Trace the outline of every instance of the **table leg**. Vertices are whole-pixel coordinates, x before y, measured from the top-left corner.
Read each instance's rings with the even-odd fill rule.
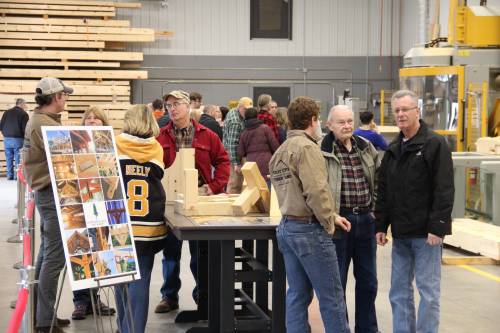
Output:
[[[268,282],[256,282],[255,285],[256,285],[255,302],[265,313],[268,313],[269,308],[269,304],[268,299],[269,299],[268,288]],[[266,240],[256,240],[256,255],[255,257],[257,261],[266,267],[268,267],[269,257],[269,242],[266,238]]]
[[[233,240],[224,240],[220,242],[221,246],[220,266],[221,264],[220,275],[220,331],[218,332],[225,333],[234,332],[234,285],[235,281],[234,276],[234,267],[235,263],[234,258],[235,253],[234,242]]]
[[[272,333],[282,333],[286,332],[285,323],[285,303],[286,281],[285,264],[281,253],[278,248],[275,236],[272,241],[273,247],[272,272],[273,276],[272,287]]]
[[[208,324],[211,332],[220,332],[220,300],[219,296],[221,289],[221,279],[220,281],[221,273],[221,241],[209,241],[209,245],[208,272],[209,273],[208,280]]]

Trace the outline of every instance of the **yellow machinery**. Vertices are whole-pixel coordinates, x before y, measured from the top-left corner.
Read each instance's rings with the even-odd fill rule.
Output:
[[[431,42],[424,47],[414,47],[404,56],[404,68],[400,69],[400,88],[414,91],[419,97],[419,105],[422,119],[437,132],[447,137],[449,143],[454,151],[476,151],[475,142],[479,137],[500,135],[500,7],[487,6],[485,1],[481,1],[482,6],[466,6],[463,1],[450,0],[449,29],[448,44],[444,47],[432,47],[447,38],[440,38]],[[480,168],[476,166],[465,167],[465,175],[456,187],[466,202],[461,207],[474,215],[492,218],[488,211],[488,196],[484,195],[487,178],[480,176]],[[392,114],[384,110],[384,92],[381,92],[381,124],[392,125]],[[390,97],[385,91],[385,98]]]
[[[400,88],[414,91],[419,97],[419,106],[422,111],[422,118],[428,125],[439,133],[446,136],[454,151],[474,151],[476,139],[483,136],[500,134],[500,7],[478,6],[465,6],[457,0],[450,0],[449,31],[447,47],[431,47],[435,42],[422,47],[414,47],[404,56],[404,68],[400,69]],[[390,113],[383,110],[384,103],[381,103],[381,124],[391,125]]]

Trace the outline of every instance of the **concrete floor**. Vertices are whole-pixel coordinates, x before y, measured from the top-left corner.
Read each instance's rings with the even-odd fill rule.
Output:
[[[441,320],[440,333],[492,333],[499,332],[500,322],[500,266],[482,265],[473,267],[489,274],[489,277],[470,271],[458,266],[443,266],[442,279]],[[11,220],[16,217],[16,183],[0,177],[0,213],[0,268],[3,272],[0,287],[0,311],[5,314],[0,317],[0,331],[6,330],[12,312],[9,307],[10,301],[14,300],[17,293],[18,271],[13,269],[12,265],[21,259],[22,248],[20,244],[7,243],[6,239],[17,232],[17,224],[12,224]],[[390,242],[387,246],[378,248],[378,267],[379,291],[376,304],[380,332],[392,332],[391,310],[388,298],[390,275]],[[178,325],[173,322],[176,313],[166,314],[155,314],[154,309],[160,298],[159,290],[162,282],[161,271],[161,258],[158,254],[152,280],[150,302],[150,311],[147,332],[185,332],[191,325]],[[190,296],[194,282],[188,267],[190,252],[184,244],[181,274],[182,282],[180,309],[193,309],[195,305]],[[73,308],[71,290],[66,281],[58,313],[60,318],[70,318]],[[65,332],[95,332],[93,316],[89,316],[86,320],[72,322]],[[323,332],[317,302],[314,301],[310,309],[310,319],[313,332]],[[348,285],[347,300],[350,314],[353,318],[354,286],[351,278]],[[110,333],[108,317],[104,317],[104,325]],[[454,255],[450,250],[445,250],[445,255]],[[418,294],[415,301],[418,302]]]

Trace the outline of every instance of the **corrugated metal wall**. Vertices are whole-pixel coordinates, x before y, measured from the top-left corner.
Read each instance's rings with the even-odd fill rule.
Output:
[[[130,19],[132,26],[150,27],[156,30],[173,30],[174,37],[160,39],[153,43],[141,44],[131,47],[131,50],[141,50],[148,55],[184,55],[281,56],[380,56],[399,55],[399,34],[400,0],[293,0],[293,40],[250,40],[250,0],[159,0],[157,1],[142,1],[142,10],[119,9],[118,18]]]

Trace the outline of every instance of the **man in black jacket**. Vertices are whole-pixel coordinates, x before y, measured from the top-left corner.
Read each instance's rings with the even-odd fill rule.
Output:
[[[412,91],[402,90],[392,95],[391,105],[396,123],[401,131],[399,135],[390,145],[383,158],[379,174],[378,195],[376,206],[376,237],[379,245],[385,245],[387,229],[390,225],[393,237],[391,287],[389,296],[393,314],[393,332],[438,332],[442,242],[445,235],[451,234],[451,214],[454,196],[453,169],[450,149],[444,138],[433,131],[421,120],[417,97]],[[415,277],[421,299],[416,319],[412,284]]]
[[[7,175],[7,180],[15,180],[16,178],[15,168],[19,163],[20,150],[23,146],[25,130],[26,125],[29,119],[29,117],[26,111],[27,107],[26,102],[23,98],[17,98],[15,106],[4,113],[0,122],[0,130],[4,138],[5,155],[6,159]]]

